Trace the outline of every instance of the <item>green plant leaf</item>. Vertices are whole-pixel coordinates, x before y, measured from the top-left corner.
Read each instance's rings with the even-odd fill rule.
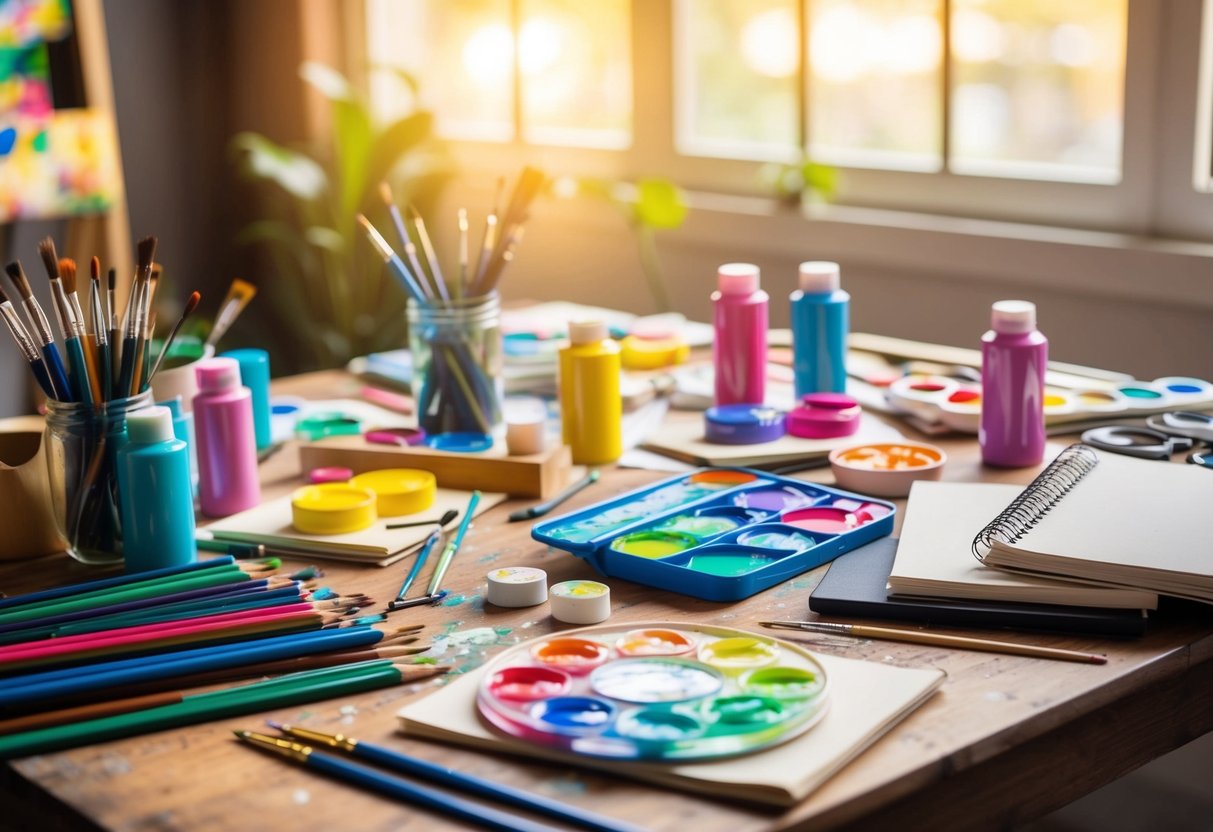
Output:
[[[292,197],[304,201],[318,200],[328,190],[328,178],[323,168],[308,156],[279,145],[256,133],[244,132],[234,136],[231,147],[241,157],[243,173],[248,177],[274,183]]]
[[[388,179],[391,172],[408,154],[426,144],[433,137],[433,118],[431,113],[423,111],[411,114],[389,125],[378,134],[371,148],[367,165],[365,198],[369,198],[379,183]]]
[[[801,167],[801,174],[805,190],[812,192],[828,202],[836,196],[838,187],[838,172],[836,168],[806,160]]]
[[[636,183],[637,191],[634,212],[634,220],[642,226],[657,229],[670,229],[679,227],[685,220],[688,210],[683,192],[677,186],[667,179],[641,179]]]
[[[315,62],[304,62],[299,69],[299,75],[328,99],[332,107],[332,126],[335,149],[335,165],[338,176],[340,196],[338,221],[354,217],[367,186],[367,164],[371,151],[374,130],[369,112],[362,98],[341,74],[331,68]]]
[[[323,226],[309,226],[304,233],[304,237],[308,243],[319,248],[326,249],[336,254],[343,254],[346,248],[346,238],[336,230]]]

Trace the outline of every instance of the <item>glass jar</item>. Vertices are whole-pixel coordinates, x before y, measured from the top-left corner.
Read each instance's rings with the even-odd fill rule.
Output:
[[[499,435],[502,429],[501,401],[503,392],[503,356],[499,298],[495,292],[484,296],[457,300],[420,303],[410,298],[407,309],[410,345],[413,362],[413,393],[416,400],[419,424],[430,435],[459,432]]]
[[[68,543],[68,554],[85,564],[114,564],[122,561],[120,507],[117,481],[116,454],[126,437],[126,417],[129,412],[153,404],[153,393],[149,390],[130,397],[109,401],[95,407],[76,402],[47,401],[45,443],[52,507],[57,529]]]

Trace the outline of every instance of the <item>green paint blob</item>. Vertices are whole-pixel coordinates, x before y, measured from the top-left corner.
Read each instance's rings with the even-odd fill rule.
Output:
[[[672,518],[661,524],[658,528],[660,529],[689,534],[699,538],[704,538],[718,535],[736,528],[739,524],[737,520],[728,517],[718,516],[695,516],[685,515]]]
[[[782,721],[785,717],[784,705],[777,700],[766,697],[745,695],[719,698],[711,704],[710,710],[720,722],[728,724],[770,724]]]
[[[690,569],[708,574],[726,577],[740,576],[764,567],[771,563],[772,559],[758,555],[741,554],[737,555],[719,554],[705,554],[691,557],[687,564]]]
[[[36,153],[46,153],[48,146],[48,132],[44,130],[36,134],[32,141],[32,146]]]
[[[788,667],[774,667],[755,671],[747,676],[742,685],[748,691],[759,695],[779,699],[800,699],[814,695],[821,689],[822,683],[814,673],[800,668]]]
[[[1130,387],[1123,387],[1119,391],[1127,397],[1138,399],[1154,399],[1161,398],[1161,394],[1155,391],[1144,388]]]
[[[640,557],[652,559],[663,558],[682,551],[696,545],[698,541],[693,537],[682,533],[666,532],[640,532],[615,539],[610,545],[613,550]]]

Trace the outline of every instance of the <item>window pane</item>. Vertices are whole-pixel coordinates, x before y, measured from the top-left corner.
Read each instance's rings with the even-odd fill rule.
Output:
[[[524,140],[540,143],[619,148],[630,145],[632,95],[629,0],[595,0],[591,4],[574,0],[523,0],[518,53],[521,61]]]
[[[942,7],[940,0],[814,0],[810,3],[809,74],[809,154],[817,161],[845,165],[934,171],[941,167]]]
[[[509,0],[367,0],[368,51],[371,63],[393,66],[409,72],[419,79],[421,101],[437,114],[439,133],[447,137],[477,140],[507,141],[513,138],[513,37],[510,25]],[[383,72],[371,73],[371,100],[377,114],[384,118],[396,117],[409,110],[411,102],[405,85]]]
[[[798,119],[799,24],[795,0],[680,0],[675,7],[675,99],[677,103],[676,143],[680,151],[691,154],[737,158],[785,159],[795,154],[800,143]]]
[[[954,79],[952,95],[952,170],[963,173],[1104,182],[1118,182],[1120,169],[1127,0],[953,0],[952,28]]]

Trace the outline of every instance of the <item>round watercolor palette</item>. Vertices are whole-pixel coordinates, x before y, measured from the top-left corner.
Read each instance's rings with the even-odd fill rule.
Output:
[[[793,644],[731,628],[661,623],[591,626],[513,646],[488,665],[478,691],[477,706],[482,717],[500,731],[526,741],[596,757],[661,761],[703,760],[751,752],[790,740],[808,730],[826,713],[829,686],[823,669],[810,653]]]

